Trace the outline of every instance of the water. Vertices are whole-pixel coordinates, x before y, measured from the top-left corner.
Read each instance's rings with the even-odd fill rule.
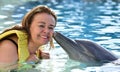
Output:
[[[46,5],[52,8],[57,13],[58,19],[57,28],[56,26],[55,31],[59,31],[60,32],[66,36],[74,40],[77,39],[87,39],[92,40],[114,53],[116,56],[120,57],[120,5],[119,0],[113,0],[115,1],[109,0],[49,0],[42,1],[42,0],[37,1],[25,0],[21,0],[17,1],[13,0],[6,1],[8,0],[0,0],[0,32],[6,28],[16,24],[20,23],[21,19],[23,18],[24,14],[32,8],[37,5]],[[51,55],[51,59],[49,60],[43,60],[38,64],[36,64],[34,68],[27,68],[29,69],[24,68],[19,71],[31,72],[35,71],[36,72],[119,72],[120,65],[116,65],[111,63],[103,65],[104,66],[90,67],[85,67],[85,65],[75,61],[69,59],[67,55],[63,49],[55,42],[54,41],[56,48],[50,51],[49,51]],[[116,62],[120,63],[119,61]]]

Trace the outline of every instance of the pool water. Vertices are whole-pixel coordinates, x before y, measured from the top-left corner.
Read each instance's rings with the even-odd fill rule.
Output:
[[[60,32],[69,38],[73,39],[71,40],[80,39],[87,39],[92,40],[114,53],[116,56],[120,57],[120,4],[119,0],[17,0],[1,0],[0,5],[0,32],[1,32],[6,28],[12,26],[16,24],[19,24],[24,15],[27,12],[32,8],[35,6],[40,5],[46,5],[52,8],[56,13],[58,17],[58,21],[57,26],[55,29],[55,31],[59,31]],[[34,68],[29,67],[32,65],[25,64],[22,69],[17,71],[24,72],[22,71],[29,72],[74,72],[120,72],[120,65],[109,63],[102,66],[99,66],[87,67],[79,62],[71,60],[63,49],[54,41],[56,48],[49,51],[49,52],[51,55],[51,59],[47,60],[41,60],[40,63],[34,65]],[[117,62],[120,63],[120,61]]]

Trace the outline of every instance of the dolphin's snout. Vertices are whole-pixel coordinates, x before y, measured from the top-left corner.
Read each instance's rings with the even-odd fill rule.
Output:
[[[56,31],[55,31],[53,35],[53,38],[57,38],[58,37],[62,35],[58,32]]]
[[[56,30],[53,35],[53,37],[55,37],[57,33],[56,34]]]

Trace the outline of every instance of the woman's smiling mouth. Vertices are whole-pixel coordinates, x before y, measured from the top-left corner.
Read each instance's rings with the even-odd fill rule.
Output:
[[[49,37],[47,36],[41,36],[42,38],[47,39]]]

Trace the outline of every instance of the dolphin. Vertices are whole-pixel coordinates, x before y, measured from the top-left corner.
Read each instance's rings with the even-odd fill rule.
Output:
[[[55,32],[53,37],[56,42],[63,48],[68,55],[70,59],[78,61],[87,65],[90,66],[92,65],[96,66],[100,65],[98,66],[105,64],[103,63],[108,63],[110,62],[118,59],[117,56],[116,56],[112,53],[96,43],[92,41],[88,40],[74,40],[74,41],[67,37],[56,31],[57,32]]]

